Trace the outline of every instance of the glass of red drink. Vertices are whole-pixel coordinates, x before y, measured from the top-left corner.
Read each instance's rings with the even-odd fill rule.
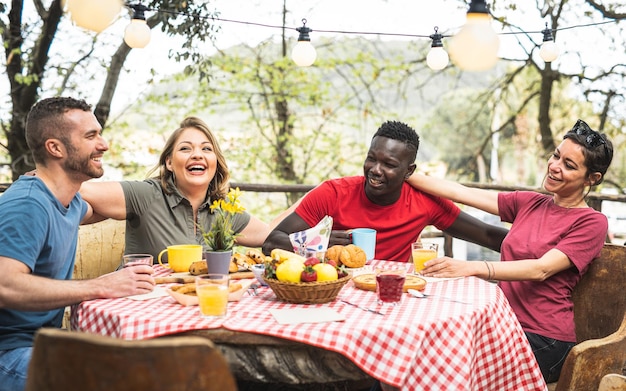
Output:
[[[379,304],[388,304],[395,305],[401,301],[403,292],[403,288],[405,281],[406,269],[378,269],[376,272],[376,291]]]

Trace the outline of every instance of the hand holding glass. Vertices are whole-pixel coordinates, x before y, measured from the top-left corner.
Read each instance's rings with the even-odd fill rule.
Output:
[[[438,253],[438,244],[434,243],[429,243],[417,242],[411,244],[412,256],[413,261],[414,265],[414,274],[420,274],[424,267],[425,262],[426,262],[437,257]]]
[[[218,274],[208,274],[206,275],[196,277],[196,292],[198,297],[200,312],[203,317],[213,319],[225,316],[227,312],[227,308],[229,288],[228,287],[229,279],[228,275]]]

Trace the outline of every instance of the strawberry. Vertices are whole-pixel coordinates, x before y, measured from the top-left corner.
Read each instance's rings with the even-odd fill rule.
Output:
[[[326,262],[327,263],[335,267],[337,267],[338,266],[336,261],[331,259],[327,259]]]
[[[309,265],[307,266],[306,266],[302,272],[301,277],[301,281],[304,282],[313,282],[317,281],[317,273],[313,268],[313,267]]]
[[[307,258],[304,263],[305,266],[313,266],[321,262],[320,261],[318,258],[314,257],[309,257],[311,258]]]

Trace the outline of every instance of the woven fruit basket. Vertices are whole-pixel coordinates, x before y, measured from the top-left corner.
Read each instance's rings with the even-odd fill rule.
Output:
[[[334,281],[314,282],[297,283],[287,282],[282,282],[275,279],[263,277],[265,281],[280,300],[297,304],[316,304],[327,303],[335,300],[338,294],[345,284],[352,279],[349,275]]]

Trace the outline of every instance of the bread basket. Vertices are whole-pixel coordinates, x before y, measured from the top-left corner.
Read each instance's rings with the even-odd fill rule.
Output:
[[[278,299],[291,303],[300,304],[319,304],[334,301],[340,291],[347,282],[351,280],[351,276],[349,275],[334,281],[314,282],[297,283],[287,282],[282,282],[275,279],[263,277],[265,281],[276,295]]]

